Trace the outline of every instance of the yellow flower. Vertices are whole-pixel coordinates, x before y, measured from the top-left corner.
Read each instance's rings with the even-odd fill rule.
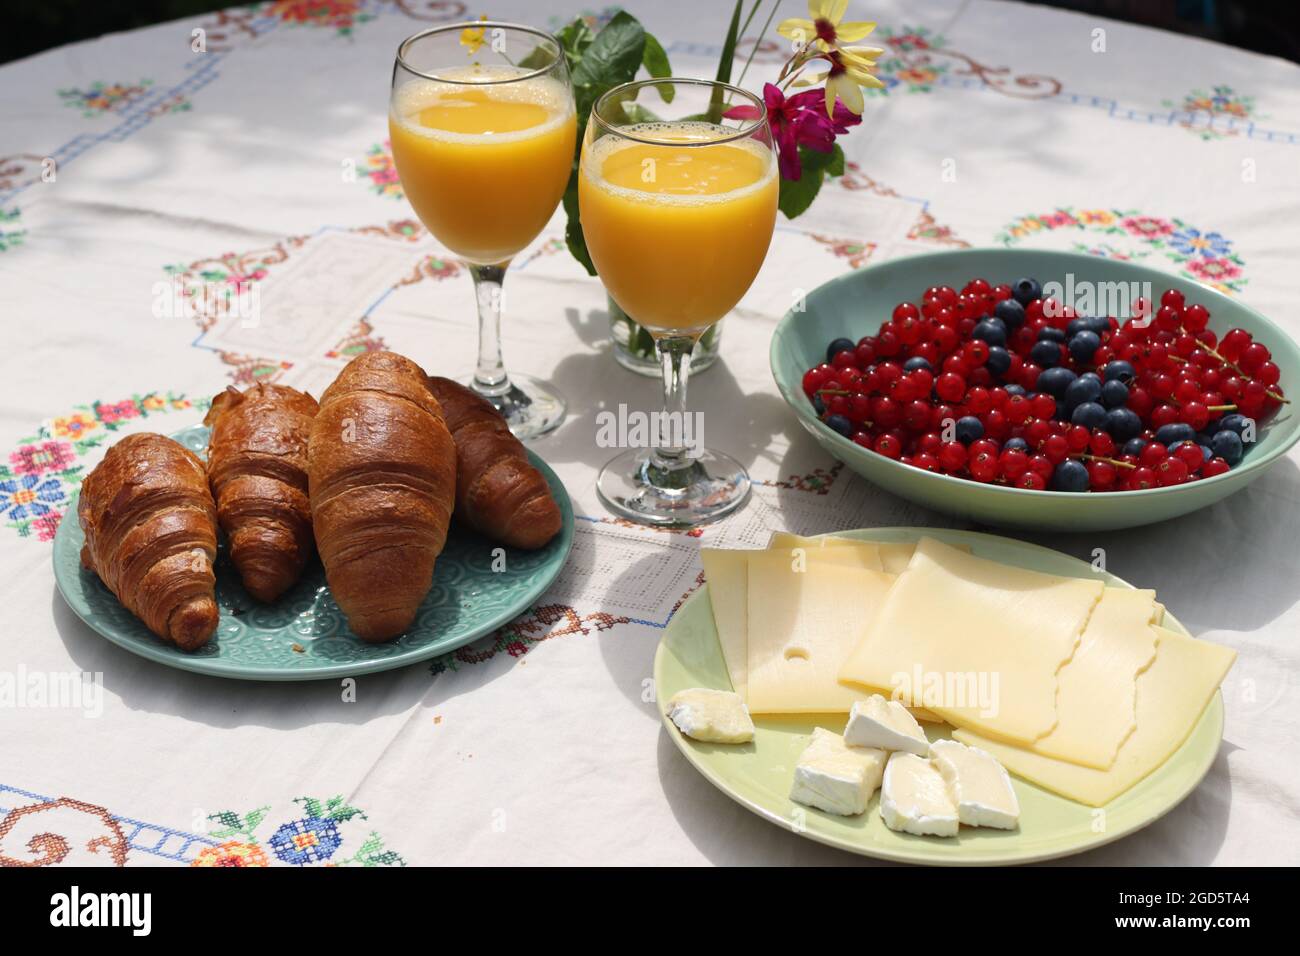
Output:
[[[876,65],[874,61],[883,51],[867,47],[846,47],[828,51],[825,56],[831,63],[829,71],[797,79],[796,86],[815,85],[825,82],[826,94],[825,100],[828,115],[833,115],[834,103],[838,97],[853,114],[861,115],[865,106],[861,87],[881,88],[884,84],[872,73]]]
[[[461,31],[459,43],[465,47],[470,55],[477,53],[485,41],[485,27],[466,27]],[[486,13],[479,16],[480,22],[488,19]]]
[[[820,50],[837,49],[840,41],[850,43],[863,39],[875,29],[876,23],[866,21],[842,23],[848,0],[809,0],[808,6],[811,19],[791,18],[782,21],[777,28],[779,34],[795,41],[803,47],[814,42]]]

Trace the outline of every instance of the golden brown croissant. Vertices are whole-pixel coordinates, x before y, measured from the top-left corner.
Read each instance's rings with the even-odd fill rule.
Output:
[[[258,383],[242,393],[232,387],[215,397],[204,422],[212,428],[209,442],[207,472],[221,527],[228,537],[231,558],[248,592],[260,601],[273,602],[298,579],[314,548],[307,480],[307,449],[312,419],[319,408],[313,397],[286,386]]]
[[[455,449],[438,403],[429,391],[422,371],[414,362],[393,352],[366,352],[351,361],[323,394],[319,412],[313,422],[309,448],[309,486],[315,537],[331,591],[354,632],[368,642],[384,641],[400,634],[410,625],[431,583],[435,560],[443,548],[455,496]]]
[[[529,461],[526,450],[491,404],[468,388],[446,378],[429,377],[430,388],[441,405],[456,448],[458,464],[456,514],[458,519],[491,539],[521,549],[538,549],[550,541],[561,529],[562,517],[545,478]]]
[[[159,636],[189,651],[200,647],[213,635],[218,623],[213,566],[216,550],[217,515],[202,462],[194,454],[170,438],[154,433],[132,434],[110,448],[102,462],[84,479],[77,512],[85,537],[81,563],[96,573],[121,602]]]

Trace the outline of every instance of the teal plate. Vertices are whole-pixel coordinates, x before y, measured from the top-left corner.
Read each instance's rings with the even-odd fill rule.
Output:
[[[911,256],[860,269],[823,284],[807,296],[804,310],[790,312],[779,322],[770,346],[770,366],[780,392],[802,424],[826,451],[868,480],[890,492],[936,510],[983,523],[1046,530],[1092,531],[1125,528],[1170,519],[1212,504],[1255,480],[1300,440],[1300,416],[1290,404],[1261,426],[1258,440],[1238,466],[1224,474],[1178,486],[1126,492],[1082,493],[1025,490],[956,478],[911,467],[861,447],[821,423],[801,387],[802,376],[806,369],[825,360],[825,349],[833,338],[874,334],[899,301],[916,301],[927,286],[945,284],[959,287],[977,275],[994,282],[1012,282],[1023,275],[1064,284],[1068,273],[1078,289],[1081,283],[1150,283],[1155,296],[1169,286],[1184,290],[1189,302],[1201,302],[1211,311],[1210,327],[1221,335],[1230,327],[1242,327],[1269,348],[1281,372],[1281,387],[1300,395],[1300,349],[1279,327],[1237,300],[1180,276],[1126,262],[1067,252],[1009,249],[974,249]]]
[[[506,549],[505,571],[492,571],[493,542],[453,525],[445,547],[436,564],[432,587],[419,610],[413,627],[394,641],[370,645],[353,634],[331,595],[318,559],[310,564],[298,584],[272,605],[259,604],[246,593],[223,548],[215,566],[220,620],[216,636],[197,652],[187,653],[159,639],[118,602],[97,576],[81,567],[79,554],[85,538],[76,520],[75,498],[54,540],[54,568],[59,590],[70,607],[85,623],[113,643],[150,660],[179,669],[234,679],[280,681],[307,680],[356,676],[409,665],[454,650],[498,628],[527,610],[547,589],[562,569],[574,539],[574,518],[571,502],[560,480],[544,462],[530,451],[529,459],[546,478],[563,516],[562,532],[544,548],[534,552]],[[199,425],[172,436],[200,456],[205,455],[209,429]]]
[[[1081,853],[1121,838],[1147,826],[1177,806],[1205,777],[1220,749],[1224,722],[1223,696],[1217,691],[1183,743],[1160,767],[1099,810],[1055,794],[1013,775],[1012,782],[1022,811],[1018,830],[965,828],[954,838],[921,837],[889,830],[880,818],[878,792],[862,816],[842,817],[794,804],[789,797],[794,764],[816,725],[840,731],[845,715],[802,716],[785,719],[755,717],[755,741],[742,746],[702,743],[683,736],[660,708],[666,731],[685,758],[717,788],[765,820],[815,841],[859,854],[894,861],[934,865],[996,865],[1034,862]],[[678,691],[694,687],[731,688],[718,640],[707,585],[676,611],[655,653],[654,674],[657,700],[665,703]],[[923,536],[970,547],[975,554],[1010,565],[1071,577],[1100,578],[1109,586],[1130,588],[1130,583],[1056,551],[994,535],[932,528],[880,528],[834,533],[838,536],[885,542],[914,541]],[[931,740],[950,736],[948,724],[922,724]],[[1187,631],[1167,610],[1162,625],[1181,634]]]

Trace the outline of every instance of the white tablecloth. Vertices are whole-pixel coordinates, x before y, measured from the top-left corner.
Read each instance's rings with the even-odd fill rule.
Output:
[[[864,123],[843,141],[853,166],[802,219],[780,222],[766,268],[725,328],[722,363],[692,382],[692,407],[708,410],[709,441],[742,459],[760,484],[746,510],[697,536],[647,530],[612,521],[594,497],[596,411],[611,404],[653,409],[659,386],[613,367],[602,290],[565,253],[559,217],[510,271],[507,365],[555,381],[571,400],[569,421],[534,447],[561,475],[581,513],[569,567],[535,610],[491,637],[427,666],[362,678],[353,704],[330,682],[294,685],[227,682],[167,670],[112,647],[76,620],[55,591],[48,544],[70,492],[111,442],[132,429],[174,430],[200,421],[203,401],[228,384],[269,378],[318,391],[356,350],[386,344],[447,375],[469,370],[475,337],[470,280],[419,227],[403,198],[385,146],[388,81],[397,42],[431,21],[465,17],[461,3],[335,0],[331,3],[276,2],[68,46],[0,68],[0,490],[0,677],[13,686],[79,671],[103,673],[102,713],[44,706],[20,692],[0,706],[0,858],[23,858],[32,832],[68,835],[77,861],[88,837],[105,835],[127,865],[199,863],[858,863],[757,819],[687,766],[661,728],[649,681],[654,650],[674,607],[698,585],[700,543],[760,544],[775,527],[810,533],[872,525],[952,523],[870,487],[821,454],[779,399],[766,365],[769,334],[796,290],[894,255],[968,245],[1074,248],[1135,260],[1216,284],[1299,334],[1294,261],[1300,203],[1300,68],[1202,41],[1031,6],[994,2],[853,2],[850,17],[880,21],[889,91],[869,98]],[[1300,477],[1295,453],[1247,491],[1177,523],[1101,536],[1027,536],[1081,557],[1104,545],[1111,570],[1158,593],[1194,633],[1233,646],[1241,654],[1223,689],[1228,714],[1223,748],[1207,779],[1179,808],[1141,833],[1080,858],[1086,863],[1298,863],[1300,659],[1296,644]],[[712,75],[730,4],[659,0],[633,9],[664,42],[678,74]],[[172,283],[230,283],[259,281],[263,325],[156,316],[153,303]],[[559,2],[493,1],[489,14],[556,28],[580,9]],[[757,55],[746,86],[775,75],[780,38]],[[203,28],[207,52],[192,52],[193,29]]]

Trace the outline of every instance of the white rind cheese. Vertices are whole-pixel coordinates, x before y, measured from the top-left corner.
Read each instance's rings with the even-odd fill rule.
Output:
[[[950,797],[956,805],[960,824],[1005,829],[1018,828],[1019,806],[1008,773],[996,759],[986,751],[950,740],[937,740],[932,745],[933,762],[947,785]]]
[[[955,836],[959,828],[958,813],[942,775],[930,760],[910,753],[896,752],[890,755],[884,774],[880,805],[881,815],[887,827],[893,830],[918,835]]]
[[[887,700],[882,695],[873,695],[866,700],[853,702],[844,734],[845,741],[848,745],[879,748],[889,751],[903,751],[927,757],[931,745],[916,720],[906,707],[897,701]]]
[[[681,691],[674,695],[669,702],[668,716],[683,734],[700,741],[729,744],[747,743],[754,738],[754,725],[743,700],[736,693],[704,688],[694,688]]]
[[[872,795],[880,784],[886,763],[886,754],[883,750],[847,746],[841,736],[822,728],[815,728],[809,743],[796,762],[790,800],[842,816],[852,816],[864,813]]]

